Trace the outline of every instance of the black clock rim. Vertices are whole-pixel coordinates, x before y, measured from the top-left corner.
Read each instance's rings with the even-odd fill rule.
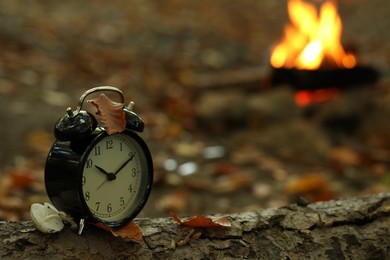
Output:
[[[96,136],[86,148],[81,157],[78,172],[78,192],[81,203],[83,210],[88,217],[88,220],[92,220],[94,222],[99,222],[103,224],[112,228],[118,228],[123,226],[135,218],[145,206],[150,195],[153,182],[153,164],[152,157],[150,151],[148,147],[144,141],[139,135],[132,131],[128,130],[125,130],[117,134],[124,134],[128,135],[136,141],[140,146],[144,153],[148,169],[147,172],[147,176],[145,192],[142,194],[142,198],[139,202],[138,206],[132,212],[129,216],[119,221],[104,221],[94,216],[89,209],[88,205],[85,201],[83,194],[82,185],[82,180],[83,172],[85,161],[92,150],[97,143],[102,139],[110,135],[105,131],[103,131]]]

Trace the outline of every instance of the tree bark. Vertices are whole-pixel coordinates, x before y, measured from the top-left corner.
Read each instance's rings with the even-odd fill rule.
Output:
[[[306,205],[292,205],[284,207],[230,215],[231,228],[210,228],[196,229],[180,226],[170,218],[146,219],[136,219],[135,221],[143,230],[143,240],[133,241],[114,236],[107,232],[92,226],[86,226],[81,236],[68,227],[56,234],[44,234],[36,230],[32,221],[18,222],[0,222],[0,259],[7,259],[309,259],[390,259],[390,192],[370,196],[351,198],[340,200],[314,203]]]

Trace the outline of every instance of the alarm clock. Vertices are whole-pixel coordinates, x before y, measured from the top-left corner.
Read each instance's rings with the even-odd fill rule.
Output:
[[[79,222],[79,235],[82,231],[86,220],[95,223],[100,222],[112,228],[118,228],[125,225],[134,218],[142,209],[146,203],[151,190],[153,179],[153,164],[151,154],[145,142],[136,132],[143,132],[144,124],[141,118],[132,111],[133,101],[128,107],[124,105],[124,99],[122,91],[117,88],[108,86],[102,86],[88,90],[81,96],[76,111],[68,108],[64,116],[59,119],[55,125],[54,132],[56,139],[48,154],[45,166],[45,185],[48,196],[53,204],[57,209],[66,213]],[[125,115],[125,127],[123,131],[109,134],[105,128],[93,114],[82,109],[86,97],[96,92],[112,92],[118,95],[123,106],[122,110]]]

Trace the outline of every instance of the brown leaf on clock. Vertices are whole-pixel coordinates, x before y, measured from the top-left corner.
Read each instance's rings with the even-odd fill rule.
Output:
[[[143,235],[141,230],[139,226],[135,223],[131,221],[126,225],[118,229],[113,230],[113,229],[99,222],[94,224],[96,226],[102,229],[110,232],[116,237],[120,237],[133,240],[139,241],[142,239]]]
[[[202,215],[198,215],[189,219],[185,221],[183,221],[177,217],[177,216],[174,212],[170,212],[171,217],[177,222],[181,225],[184,226],[195,228],[213,228],[226,227],[230,227],[231,225],[230,219],[226,216],[218,218],[215,218],[205,217]]]
[[[124,131],[126,125],[125,114],[122,109],[123,109],[123,103],[114,102],[110,98],[103,94],[102,94],[97,98],[86,101],[93,104],[97,108],[100,121],[104,124],[106,131],[109,135],[115,133]]]

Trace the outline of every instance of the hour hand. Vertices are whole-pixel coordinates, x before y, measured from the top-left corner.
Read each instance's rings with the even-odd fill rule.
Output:
[[[99,171],[107,176],[107,179],[105,180],[111,181],[116,179],[116,175],[112,173],[107,172],[107,171],[100,167],[96,165],[95,166]]]
[[[111,175],[109,174],[111,173],[109,173],[102,168],[96,165],[95,166],[99,171],[107,176]]]

